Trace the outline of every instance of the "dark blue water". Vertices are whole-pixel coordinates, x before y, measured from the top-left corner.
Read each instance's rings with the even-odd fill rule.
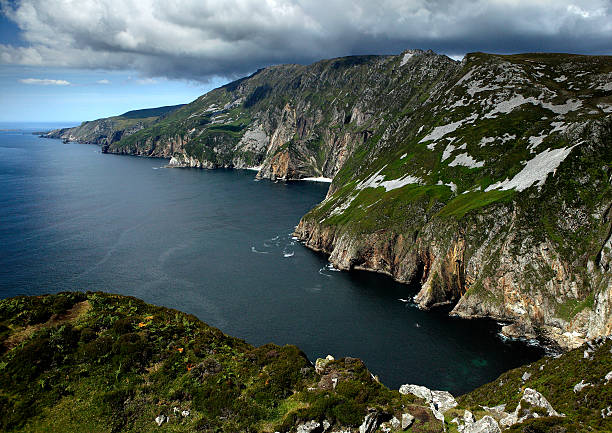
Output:
[[[147,301],[192,313],[213,326],[256,345],[269,342],[299,345],[312,360],[329,354],[362,358],[383,383],[395,388],[404,383],[416,383],[461,394],[497,377],[501,372],[538,358],[541,352],[520,344],[503,342],[496,335],[497,329],[488,322],[451,319],[442,312],[423,312],[398,300],[414,295],[414,288],[398,284],[384,276],[362,272],[336,272],[329,269],[326,257],[308,250],[290,237],[301,216],[326,196],[327,185],[310,182],[277,183],[254,180],[254,172],[238,170],[163,169],[164,160],[100,154],[97,146],[42,139],[27,133],[0,132],[0,297],[74,290],[101,290],[136,296]]]

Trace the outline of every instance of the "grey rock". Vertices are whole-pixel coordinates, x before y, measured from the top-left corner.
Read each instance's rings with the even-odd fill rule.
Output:
[[[403,413],[402,416],[401,424],[401,428],[404,430],[408,429],[412,424],[414,421],[415,417],[409,413]]]
[[[326,358],[318,358],[315,363],[315,369],[316,373],[321,374],[324,372],[325,368],[329,362],[333,361],[335,360],[333,356],[327,354]]]
[[[401,427],[401,423],[400,420],[395,417],[392,417],[391,421],[390,419],[390,424],[391,428],[396,430],[400,428]]]
[[[161,426],[163,423],[168,421],[168,418],[163,414],[161,414],[155,418],[155,421],[158,426]]]
[[[557,412],[542,394],[535,390],[530,388],[526,388],[521,399],[514,412],[509,414],[500,420],[500,425],[503,427],[508,427],[514,424],[522,422],[530,418],[538,416],[528,409],[530,406],[546,410],[547,416],[564,417],[565,415]],[[523,412],[523,408],[527,409],[527,413],[520,416]]]
[[[523,382],[524,381],[528,381],[531,376],[531,373],[525,372],[524,373],[521,378]]]
[[[605,379],[606,383],[612,380],[612,371],[611,371],[605,375]]]
[[[323,428],[323,432],[325,433],[331,426],[331,425],[328,420],[324,420],[322,423]]]
[[[316,420],[312,420],[305,423],[298,425],[297,429],[297,433],[310,433],[314,432],[321,427],[321,424],[315,421]]]
[[[505,411],[506,405],[507,404],[503,404],[496,406],[492,407],[484,406],[480,406],[486,411],[491,412],[502,413]]]
[[[452,408],[457,406],[457,402],[453,396],[449,392],[445,391],[432,391],[432,400],[434,404],[441,413],[445,413],[448,410]]]
[[[433,403],[434,408],[442,413],[458,405],[452,394],[446,391],[433,391],[426,387],[417,385],[405,384],[400,387],[399,392],[404,395],[411,394],[423,399],[429,403]]]
[[[399,390],[400,394],[405,394],[403,395],[412,394],[423,399],[428,403],[433,400],[433,396],[431,390],[428,388],[423,386],[408,384],[400,386]]]
[[[359,433],[370,433],[374,432],[377,428],[379,424],[379,416],[378,412],[371,412],[365,416],[363,423],[359,426]]]
[[[576,393],[577,393],[581,391],[586,387],[591,386],[593,385],[590,383],[585,383],[584,380],[580,380],[582,381],[578,383],[573,387],[573,392]]]
[[[435,418],[442,422],[443,431],[446,431],[445,420],[444,416],[441,412],[437,410],[433,403],[430,403],[430,409],[432,412]]]
[[[467,425],[463,431],[463,433],[501,433],[501,430],[496,420],[492,417],[486,414],[483,418],[472,424]]]
[[[473,414],[468,410],[465,410],[464,414],[463,419],[466,424],[471,424],[475,422],[475,418]]]

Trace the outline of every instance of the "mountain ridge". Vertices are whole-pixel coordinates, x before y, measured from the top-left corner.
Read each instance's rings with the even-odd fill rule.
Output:
[[[429,51],[408,50],[396,56],[356,56],[321,61],[310,65],[284,65],[269,67],[213,91],[138,130],[130,130],[105,148],[108,152],[170,157],[170,166],[258,168],[257,178],[292,179],[321,176],[333,178],[327,198],[302,219],[295,233],[308,247],[330,254],[330,261],[340,269],[365,269],[385,273],[402,282],[419,282],[422,288],[415,299],[423,309],[451,303],[454,314],[463,317],[488,317],[507,322],[503,332],[508,336],[534,338],[566,350],[592,338],[612,332],[612,175],[612,57],[544,53],[509,55],[470,53],[459,62]]]

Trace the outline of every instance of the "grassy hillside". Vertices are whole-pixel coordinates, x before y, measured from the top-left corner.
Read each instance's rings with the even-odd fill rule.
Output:
[[[329,431],[356,431],[368,414],[377,413],[376,432],[386,428],[400,432],[402,427],[390,427],[392,417],[402,420],[402,414],[408,413],[415,417],[409,432],[442,432],[442,423],[435,418],[428,404],[422,399],[390,390],[376,381],[359,359],[347,358],[319,363],[316,370],[298,347],[269,345],[254,347],[205,324],[194,317],[174,310],[147,304],[135,298],[101,293],[62,293],[57,295],[12,298],[0,301],[0,429],[4,431],[59,432],[92,431],[100,432],[189,431],[262,432],[295,431],[299,425],[312,420],[330,425]],[[534,387],[546,395],[556,409],[567,414],[565,418],[539,418],[514,427],[515,431],[544,431],[558,425],[558,431],[604,431],[611,428],[610,418],[601,418],[600,411],[612,402],[610,387],[602,378],[612,367],[610,360],[611,341],[606,341],[584,359],[580,349],[556,359],[546,358],[531,365],[504,374],[496,381],[460,398],[460,406],[446,413],[446,429],[456,429],[450,419],[465,408],[473,411],[479,419],[485,413],[479,405],[516,405],[523,386]],[[571,389],[582,379],[594,385],[576,393]],[[162,414],[168,418],[159,427],[154,420]],[[525,371],[533,375],[527,382],[519,378]]]

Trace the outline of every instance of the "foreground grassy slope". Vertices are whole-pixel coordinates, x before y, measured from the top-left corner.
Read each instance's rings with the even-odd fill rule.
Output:
[[[442,426],[424,400],[387,389],[375,380],[359,359],[345,358],[329,362],[316,371],[300,350],[294,346],[279,347],[271,344],[255,347],[206,325],[193,316],[166,308],[149,305],[135,298],[101,293],[62,293],[57,295],[12,298],[0,301],[0,427],[1,431],[64,432],[85,431],[108,432],[131,431],[203,431],[252,432],[296,431],[297,425],[312,420],[331,423],[330,431],[355,431],[368,413],[377,413],[381,422],[410,412],[415,418],[409,432],[442,432]],[[556,359],[546,358],[532,365],[505,373],[496,381],[460,398],[460,406],[446,413],[446,428],[453,430],[457,426],[449,421],[464,409],[471,409],[478,419],[486,413],[480,405],[507,404],[509,410],[516,406],[523,386],[531,386],[546,395],[556,409],[567,414],[565,418],[541,418],[513,427],[515,431],[546,431],[553,426],[564,428],[555,431],[610,431],[612,418],[601,418],[600,410],[612,404],[610,385],[602,379],[611,368],[610,355],[612,342],[608,341],[584,359],[580,349]],[[571,390],[582,378],[593,385],[576,394]],[[154,421],[161,413],[169,418],[160,427]],[[525,371],[533,375],[527,382],[520,378]]]
[[[370,406],[392,414],[416,400],[389,390],[374,380],[360,360],[347,358],[330,363],[323,375],[317,374],[305,355],[295,346],[280,347],[270,344],[256,348],[206,325],[193,316],[165,308],[148,305],[137,299],[101,293],[65,293],[51,296],[11,298],[0,302],[0,334],[3,352],[0,361],[0,430],[5,431],[53,431],[140,432],[158,429],[153,419],[163,413],[171,419],[160,428],[165,431],[287,431],[301,421],[324,419],[337,426],[359,426]],[[414,431],[425,431],[431,419],[425,407]],[[340,377],[338,386],[332,391],[330,373]],[[190,412],[188,416],[175,413],[174,407]]]

